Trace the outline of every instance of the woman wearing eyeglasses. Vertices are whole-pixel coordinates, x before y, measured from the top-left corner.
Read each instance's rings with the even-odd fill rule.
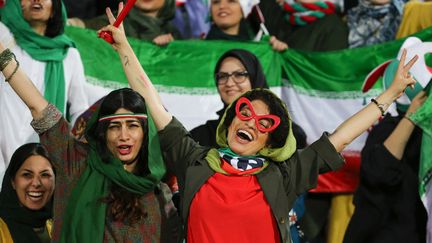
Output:
[[[268,85],[260,63],[256,56],[248,51],[241,49],[233,49],[224,53],[217,62],[214,72],[215,83],[219,94],[223,103],[223,108],[217,112],[219,118],[216,120],[208,120],[206,123],[195,128],[190,131],[192,137],[202,145],[204,146],[217,147],[216,138],[216,130],[219,123],[226,108],[238,97],[249,90],[257,88],[268,88]]]

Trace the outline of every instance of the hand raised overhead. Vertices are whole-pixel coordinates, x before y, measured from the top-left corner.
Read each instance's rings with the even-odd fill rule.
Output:
[[[115,50],[117,51],[120,47],[121,46],[127,44],[127,41],[123,25],[121,22],[118,27],[115,27],[114,24],[116,21],[116,19],[113,14],[110,8],[107,8],[106,11],[107,16],[110,24],[102,28],[98,31],[98,35],[99,34],[103,32],[110,32],[114,43],[110,43]],[[117,17],[119,16],[122,11],[124,6],[122,2],[120,2],[119,5],[118,11],[119,13]]]
[[[406,65],[405,62],[407,52],[405,48],[402,53],[398,67],[394,78],[392,83],[389,88],[388,88],[396,98],[400,97],[409,85],[412,89],[413,88],[416,82],[416,81],[409,72],[409,71],[414,64],[418,59],[417,55],[412,58]]]

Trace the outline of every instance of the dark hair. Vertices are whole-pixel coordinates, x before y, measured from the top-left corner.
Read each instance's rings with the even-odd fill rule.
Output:
[[[162,20],[164,23],[169,21],[173,19],[175,17],[176,11],[176,5],[175,0],[164,0],[164,5],[159,9],[157,14],[157,18],[162,19]]]
[[[266,91],[262,89],[255,89],[244,94],[242,97],[245,97],[251,101],[256,100],[260,100],[264,102],[268,106],[270,114],[278,116],[281,120],[280,124],[275,130],[270,133],[270,139],[268,143],[271,147],[276,148],[283,147],[286,141],[288,135],[290,131],[289,126],[289,117],[286,109],[281,100],[269,91]],[[228,128],[236,115],[235,109],[235,105],[233,103],[230,108],[227,110],[226,117],[223,124]]]
[[[262,66],[257,57],[252,53],[246,50],[240,49],[233,49],[226,52],[219,58],[217,62],[214,71],[215,75],[220,69],[222,63],[226,58],[231,57],[238,59],[242,63],[246,70],[249,74],[249,78],[251,85],[252,89],[259,88],[269,88],[263,71]],[[215,77],[216,87],[217,85],[217,81]]]
[[[110,206],[109,211],[108,211],[115,220],[124,220],[127,218],[130,220],[131,224],[146,216],[146,214],[142,209],[140,201],[140,195],[132,193],[124,189],[117,185],[113,184],[111,187],[110,194],[102,200]],[[113,91],[106,96],[102,102],[100,108],[98,115],[98,119],[104,116],[114,114],[118,109],[123,108],[135,113],[147,113],[144,98],[138,93],[129,88],[125,88]],[[147,122],[141,119],[140,120],[144,135],[141,147],[137,157],[138,161],[133,172],[136,175],[144,175],[149,173],[148,164],[148,143]],[[109,121],[102,121],[97,124],[93,134],[96,139],[98,152],[104,162],[107,162],[112,154],[109,150],[106,144],[106,133],[109,125]]]
[[[24,162],[27,159],[32,156],[38,155],[43,157],[48,160],[53,168],[54,173],[55,171],[54,167],[52,164],[48,152],[44,146],[42,144],[38,143],[28,143],[21,146],[17,149],[15,151],[11,158],[8,168],[6,172],[11,179],[15,178],[15,176],[17,172]]]
[[[52,13],[47,23],[47,27],[45,32],[45,36],[52,38],[57,36],[64,33],[65,22],[63,18],[62,8],[62,4],[61,0],[52,0]]]

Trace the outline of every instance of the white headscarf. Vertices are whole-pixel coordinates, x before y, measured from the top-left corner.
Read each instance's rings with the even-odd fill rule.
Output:
[[[241,6],[244,18],[245,18],[251,13],[252,9],[255,5],[259,4],[260,0],[238,0]],[[211,5],[211,0],[207,0],[208,3],[209,9]],[[210,15],[210,12],[209,13]]]
[[[260,0],[239,0],[240,4],[242,9],[243,15],[245,18],[249,15],[252,10],[252,9],[255,5],[259,4]]]

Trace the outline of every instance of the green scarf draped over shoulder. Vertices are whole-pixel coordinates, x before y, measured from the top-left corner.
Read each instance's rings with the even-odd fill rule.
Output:
[[[110,185],[113,183],[133,193],[143,195],[154,190],[156,186],[165,173],[165,168],[161,153],[159,141],[155,125],[147,106],[148,138],[148,167],[151,173],[144,176],[137,176],[125,170],[120,160],[112,156],[108,162],[102,160],[98,153],[97,143],[91,132],[97,125],[99,107],[92,116],[86,130],[86,137],[89,143],[89,153],[87,159],[87,166],[73,190],[64,215],[64,219],[61,233],[60,242],[64,243],[68,242],[73,243],[77,242],[86,243],[103,242],[107,206],[108,205],[100,200],[109,194]]]
[[[13,34],[17,44],[29,54],[33,59],[47,63],[46,64],[44,77],[45,85],[45,89],[44,96],[49,102],[53,104],[65,115],[65,82],[63,62],[69,47],[74,47],[74,43],[63,33],[52,38],[40,35],[33,30],[28,22],[24,19],[19,0],[8,0],[0,12],[1,20],[10,30]],[[62,9],[63,21],[66,23],[67,16],[65,7],[62,2]]]
[[[224,123],[227,114],[229,110],[235,109],[235,105],[240,97],[246,97],[252,92],[263,92],[268,93],[276,98],[277,102],[285,109],[289,124],[289,132],[286,138],[285,143],[282,147],[277,148],[273,148],[266,146],[258,152],[258,156],[262,156],[275,162],[282,162],[290,158],[294,153],[296,149],[296,141],[292,129],[292,123],[286,106],[284,102],[277,97],[274,93],[267,89],[254,89],[247,92],[239,97],[228,106],[223,115],[217,128],[216,135],[216,142],[221,148],[225,148],[229,147],[227,139],[228,127]],[[221,167],[220,158],[217,149],[212,148],[207,154],[206,159],[209,163],[210,167],[215,171],[220,173],[227,174]],[[263,169],[268,165],[267,159],[264,163]],[[255,174],[260,172],[262,170],[258,170]]]
[[[420,153],[419,178],[419,189],[420,195],[424,202],[428,188],[432,180],[432,159],[430,155],[432,154],[432,93],[431,91],[432,81],[430,81],[428,86],[424,89],[427,93],[428,97],[421,107],[413,114],[409,116],[418,126],[422,128],[423,132],[422,137],[422,141]]]

